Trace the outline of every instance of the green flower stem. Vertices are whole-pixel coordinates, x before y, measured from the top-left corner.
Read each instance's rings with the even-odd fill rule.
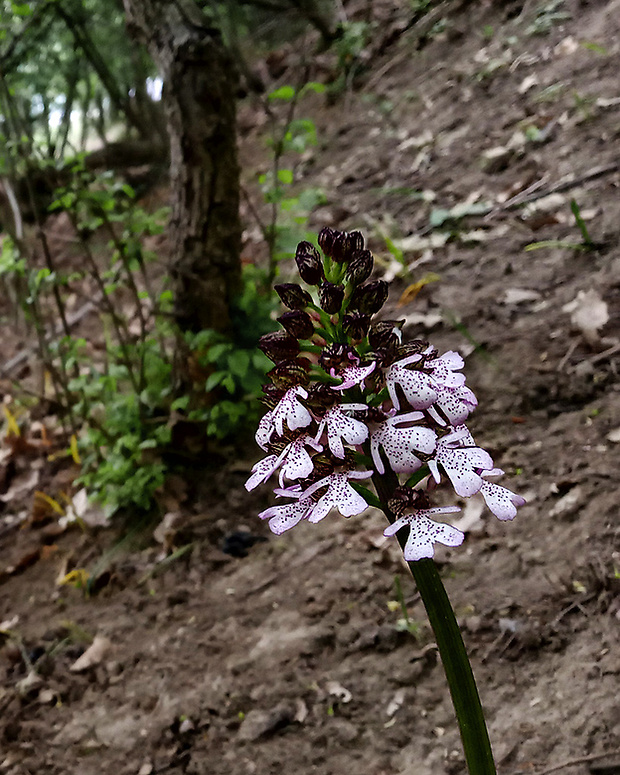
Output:
[[[408,564],[427,612],[436,640],[450,690],[459,727],[468,768],[470,775],[497,775],[483,711],[473,673],[454,613],[441,578],[432,559],[422,559]],[[398,482],[396,476],[387,472],[384,476],[374,475],[373,480],[382,508],[391,524],[397,518],[386,505]],[[403,530],[396,535],[403,550],[407,537]]]

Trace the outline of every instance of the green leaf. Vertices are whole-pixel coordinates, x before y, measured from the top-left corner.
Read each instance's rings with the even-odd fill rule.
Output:
[[[294,178],[292,170],[288,169],[283,169],[278,171],[278,180],[285,184],[291,184]]]
[[[299,93],[302,97],[307,91],[312,91],[318,94],[323,94],[326,90],[325,85],[317,82],[308,82],[301,88]]]
[[[234,393],[236,389],[236,385],[234,380],[231,374],[227,374],[222,380],[221,384],[227,389],[230,394]]]
[[[250,363],[250,356],[247,350],[236,350],[228,357],[228,366],[232,374],[240,378],[246,377]]]
[[[275,90],[268,95],[268,99],[275,99],[290,100],[294,97],[296,92],[295,88],[289,85],[290,86],[283,86]]]
[[[209,376],[205,384],[205,391],[208,392],[212,391],[216,386],[220,384],[226,375],[226,372],[222,371],[217,371]]]

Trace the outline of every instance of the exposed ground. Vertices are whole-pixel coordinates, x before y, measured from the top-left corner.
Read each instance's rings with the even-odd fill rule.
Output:
[[[459,551],[439,551],[438,558],[476,672],[500,774],[552,772],[607,775],[620,772],[620,535],[618,519],[620,443],[620,171],[612,169],[620,157],[620,2],[575,2],[531,3],[442,3],[437,26],[421,39],[420,24],[406,27],[412,12],[376,2],[377,25],[365,72],[329,107],[319,98],[311,105],[321,144],[304,158],[301,186],[319,185],[329,198],[311,224],[363,229],[378,257],[391,258],[381,232],[400,242],[412,275],[393,282],[392,309],[407,285],[432,270],[441,277],[394,313],[408,319],[406,332],[467,353],[468,382],[481,402],[469,425],[528,502],[513,523],[500,523],[484,512]],[[0,538],[0,619],[12,634],[0,651],[0,774],[148,775],[152,773],[378,775],[463,773],[465,769],[448,693],[422,607],[394,544],[382,540],[383,518],[376,512],[346,521],[334,515],[317,526],[305,524],[277,539],[255,517],[268,495],[249,497],[242,486],[258,451],[249,447],[243,459],[212,476],[206,495],[172,538],[185,553],[153,571],[160,546],[117,545],[112,533],[55,535],[51,525],[10,530],[13,502],[5,503]],[[106,585],[90,598],[55,581],[68,560],[77,567],[107,567]],[[488,204],[487,212],[455,220],[429,231],[429,214],[467,201]],[[222,538],[244,528],[264,537],[241,559],[222,552]],[[396,630],[400,612],[389,609],[400,575],[410,616],[419,625],[418,637]],[[248,180],[260,145],[260,128],[248,126],[241,140]],[[80,673],[70,668],[96,635],[104,652]],[[593,246],[586,250],[569,205],[576,200]],[[525,245],[545,240],[568,242],[527,252]],[[527,207],[517,206],[521,192],[538,199]],[[578,298],[584,315],[566,306]]]

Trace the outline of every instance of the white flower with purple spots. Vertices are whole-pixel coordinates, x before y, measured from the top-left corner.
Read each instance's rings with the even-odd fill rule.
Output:
[[[279,456],[271,455],[256,463],[252,470],[252,474],[244,486],[249,491],[263,483],[280,467],[279,483],[282,488],[284,478],[292,480],[309,477],[313,470],[312,458],[305,447],[309,446],[319,453],[324,447],[307,434],[303,434],[287,445]]]
[[[420,421],[425,416],[420,412],[411,412],[397,416],[390,417],[373,431],[370,436],[370,448],[373,461],[376,469],[380,474],[384,474],[384,465],[380,455],[380,446],[384,450],[392,470],[397,473],[410,473],[419,469],[423,462],[415,455],[416,451],[430,454],[435,450],[436,442],[436,433],[432,429],[420,426],[406,427],[398,427],[402,423],[408,423]]]
[[[500,475],[504,473],[501,469],[494,469],[492,470],[483,472],[483,482],[480,491],[483,496],[487,506],[494,515],[502,521],[511,520],[516,516],[517,511],[517,507],[524,505],[526,501],[523,497],[495,483],[487,481],[486,477]]]
[[[268,480],[279,464],[279,456],[275,455],[270,455],[259,461],[253,466],[251,475],[245,483],[245,487],[248,492]]]
[[[255,438],[261,448],[266,449],[275,428],[279,437],[284,434],[284,421],[290,430],[295,430],[309,425],[312,421],[312,417],[308,409],[300,403],[299,397],[308,398],[308,393],[304,388],[298,385],[288,390],[273,410],[266,413],[260,421]]]
[[[451,481],[456,493],[463,497],[469,497],[480,491],[484,481],[478,471],[493,470],[493,461],[489,454],[484,450],[474,445],[473,439],[467,428],[463,426],[455,430],[437,441],[435,457],[427,463],[435,480],[438,484],[441,479],[439,469],[440,465]]]
[[[437,522],[431,519],[429,515],[453,513],[460,512],[459,508],[455,506],[418,510],[399,518],[384,530],[384,536],[391,536],[397,533],[403,526],[410,525],[410,532],[403,553],[406,561],[415,561],[425,558],[432,558],[434,554],[434,543],[438,542],[451,547],[455,547],[461,545],[464,539],[464,534],[449,524]]]
[[[288,503],[270,507],[257,515],[262,519],[269,519],[269,528],[274,534],[279,535],[288,530],[296,526],[300,521],[309,517],[315,505],[311,499],[295,500]]]
[[[335,507],[343,517],[348,517],[359,514],[368,507],[367,501],[349,484],[349,479],[367,479],[373,475],[373,471],[352,471],[335,472],[313,484],[302,494],[300,499],[304,501],[310,498],[313,494],[327,485],[327,490],[317,502],[308,518],[309,522],[315,523],[321,520]]]
[[[361,389],[364,390],[364,381],[374,370],[376,366],[376,361],[367,366],[363,366],[355,365],[346,367],[338,372],[332,368],[330,372],[332,377],[343,379],[340,385],[331,386],[333,390],[341,391],[347,389],[356,385],[360,385]]]
[[[348,404],[336,405],[327,411],[321,420],[315,439],[318,442],[326,428],[328,446],[333,455],[341,459],[345,457],[343,441],[353,446],[363,444],[368,437],[368,428],[365,423],[354,418],[347,416],[342,410],[346,408],[352,410],[367,410],[367,405],[358,403],[350,403]]]
[[[425,409],[432,405],[437,399],[437,393],[434,388],[432,376],[422,371],[408,369],[407,366],[422,359],[421,354],[414,354],[392,364],[385,374],[386,385],[391,400],[396,410],[401,408],[396,386],[400,385],[406,399],[413,409],[420,410]]]
[[[426,362],[426,368],[432,369],[432,377],[436,385],[451,388],[461,387],[466,381],[465,375],[456,372],[464,367],[464,361],[461,355],[454,351],[447,351],[441,357]]]
[[[462,424],[476,407],[478,403],[475,395],[467,386],[462,385],[455,388],[440,386],[436,387],[437,398],[434,405],[429,408],[429,412],[434,419],[441,424],[445,426],[445,421],[436,409],[437,406],[452,426],[457,426]]]

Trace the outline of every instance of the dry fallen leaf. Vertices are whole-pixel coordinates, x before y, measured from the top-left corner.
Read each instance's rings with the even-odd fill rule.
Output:
[[[89,647],[76,661],[70,668],[70,672],[83,672],[101,663],[111,648],[112,642],[106,637],[101,635],[97,635]]]
[[[571,324],[581,332],[585,340],[593,347],[601,342],[598,330],[604,326],[609,320],[608,306],[602,299],[596,290],[592,289],[588,291],[579,291],[576,298],[562,307],[563,311],[571,314]]]

